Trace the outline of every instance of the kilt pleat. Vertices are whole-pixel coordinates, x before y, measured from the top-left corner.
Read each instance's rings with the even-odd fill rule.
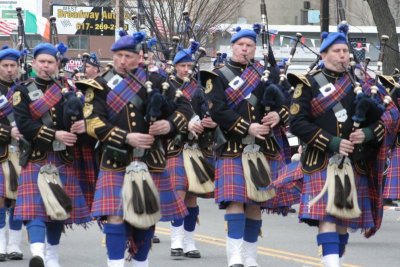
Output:
[[[91,221],[90,213],[81,189],[78,180],[76,172],[72,165],[63,163],[56,155],[55,153],[51,152],[48,155],[46,162],[35,163],[29,162],[27,166],[22,169],[19,179],[18,194],[14,215],[17,220],[22,220],[26,221],[36,219],[40,219],[46,221],[50,221],[50,219],[47,215],[45,209],[39,190],[37,183],[40,167],[49,163],[55,164],[58,168],[61,182],[63,183],[63,188],[72,201],[73,207],[70,218],[64,222],[67,224],[77,223],[75,224],[83,224]]]
[[[268,209],[273,212],[280,212],[284,211],[291,206],[300,202],[300,196],[301,188],[298,184],[298,175],[301,174],[302,175],[301,168],[298,168],[298,162],[287,164],[282,160],[269,160],[271,168],[272,180],[272,187],[274,187],[276,195],[275,197],[267,201],[262,207]],[[280,187],[275,185],[279,185],[280,179],[283,179],[293,181],[287,185]]]
[[[95,163],[94,154],[94,147],[82,144],[81,146],[75,147],[74,162],[73,162],[75,170],[79,170],[78,175],[79,183],[85,198],[86,202],[88,205],[89,209],[91,208],[94,196],[95,189],[98,169]]]
[[[4,175],[3,169],[0,163],[0,198],[5,198],[6,196],[6,181]]]
[[[184,191],[186,192],[188,189],[188,180],[186,174],[185,167],[184,169],[183,153],[180,153],[179,155],[175,157],[171,157],[167,159],[167,163],[166,170],[169,174],[171,181],[172,186],[175,190]]]
[[[383,197],[385,198],[392,199],[400,199],[400,147],[396,146],[392,153],[389,168],[387,174],[386,181],[384,187]]]
[[[374,225],[372,214],[370,198],[369,199],[368,181],[367,177],[355,173],[355,182],[357,191],[358,203],[362,212],[361,216],[359,218],[351,219],[341,219],[331,216],[326,213],[327,193],[316,203],[309,209],[307,204],[316,196],[317,196],[324,186],[326,179],[326,168],[325,170],[308,174],[304,174],[302,193],[300,204],[299,216],[300,220],[305,221],[313,220],[316,221],[326,221],[335,223],[341,226],[349,227],[353,229],[365,229],[373,227]]]
[[[173,188],[170,177],[169,178],[169,173],[166,169],[163,173],[152,173],[153,180],[160,194],[161,216],[162,214],[161,221],[171,221],[181,219],[185,217],[188,213],[186,206],[183,200],[181,199]]]
[[[123,183],[125,172],[120,171],[116,171],[100,170],[98,178],[96,185],[96,189],[94,195],[94,200],[92,206],[92,217],[113,216],[123,216],[122,200],[121,195],[121,191]]]

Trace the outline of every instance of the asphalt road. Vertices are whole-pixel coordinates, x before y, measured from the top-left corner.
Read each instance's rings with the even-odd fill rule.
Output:
[[[298,222],[297,214],[291,214],[286,217],[274,215],[263,214],[263,236],[259,242],[259,261],[260,267],[268,266],[279,267],[300,267],[321,266],[317,251],[316,238],[317,229]],[[197,245],[202,254],[202,259],[171,259],[169,243],[169,223],[161,223],[157,225],[156,233],[161,239],[161,244],[154,244],[150,256],[150,267],[162,266],[185,267],[214,267],[227,266],[225,251],[225,236],[223,216],[225,212],[218,210],[212,200],[200,200],[200,224],[197,228]],[[367,240],[359,231],[351,234],[343,267],[357,267],[400,266],[400,211],[385,211],[382,229],[373,237]],[[103,236],[97,225],[93,224],[89,229],[83,229],[75,226],[73,230],[68,230],[62,238],[60,257],[60,264],[64,267],[106,267],[106,252],[103,242]],[[24,239],[22,247],[24,254],[24,260],[1,262],[0,266],[15,267],[27,267],[30,255],[28,241]],[[124,266],[133,266],[128,261]]]

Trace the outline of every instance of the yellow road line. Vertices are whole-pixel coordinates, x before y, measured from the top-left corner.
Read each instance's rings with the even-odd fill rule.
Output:
[[[258,254],[269,256],[286,260],[293,261],[314,266],[323,266],[319,258],[309,256],[305,255],[288,252],[280,250],[274,249],[258,246]],[[225,239],[218,238],[210,236],[195,234],[195,240],[202,242],[219,246],[225,247]],[[156,230],[156,234],[170,235],[170,230],[166,228],[158,227],[157,225]],[[357,265],[347,264],[343,264],[343,267],[361,267]]]

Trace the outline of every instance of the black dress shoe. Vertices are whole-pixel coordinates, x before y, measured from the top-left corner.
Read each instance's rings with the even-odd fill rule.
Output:
[[[296,213],[296,210],[294,208],[290,207],[288,210],[288,213]]]
[[[183,249],[181,248],[173,248],[175,249],[171,249],[171,256],[176,257],[180,257],[184,256]]]
[[[23,254],[18,252],[14,252],[7,254],[7,258],[10,260],[22,260],[23,258]]]
[[[234,264],[230,266],[228,267],[244,267],[244,265],[242,264]]]
[[[0,253],[0,262],[2,262],[6,261],[7,257],[7,255],[2,253]]]
[[[398,204],[392,201],[394,200],[390,199],[384,199],[383,201],[383,205],[385,206],[394,207],[398,207]]]
[[[152,243],[160,243],[160,240],[158,236],[154,235],[152,241]]]
[[[192,250],[194,251],[189,251],[185,253],[184,254],[185,257],[192,258],[201,258],[201,255],[199,251],[197,250]]]
[[[31,258],[29,262],[29,267],[44,267],[44,263],[43,259],[39,256],[35,256]]]

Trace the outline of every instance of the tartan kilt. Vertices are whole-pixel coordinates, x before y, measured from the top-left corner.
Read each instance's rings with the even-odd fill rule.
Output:
[[[78,178],[80,186],[84,195],[86,202],[90,210],[92,205],[95,191],[98,168],[96,165],[94,155],[94,147],[85,144],[81,144],[79,147],[75,147],[74,154],[74,160],[73,164],[75,169],[80,171],[78,173]]]
[[[173,188],[169,173],[166,168],[165,172],[159,173],[151,173],[155,184],[158,190],[160,195],[161,213],[162,217],[161,217],[160,221],[172,221],[176,220],[183,219],[188,213],[186,206],[183,200],[181,199]]]
[[[365,229],[375,227],[372,215],[371,202],[369,197],[368,178],[359,174],[354,172],[359,207],[362,212],[359,218],[351,219],[339,219],[329,215],[326,213],[327,193],[325,193],[323,197],[308,210],[308,203],[320,193],[325,183],[327,170],[325,168],[324,170],[315,172],[311,174],[304,173],[302,192],[300,203],[299,216],[300,220],[312,225],[318,225],[318,221],[325,221],[335,223],[338,225],[348,227],[354,229]]]
[[[390,163],[388,170],[384,187],[383,198],[392,199],[400,199],[400,147],[396,146],[392,152]]]
[[[6,196],[6,181],[4,175],[3,169],[0,163],[0,198],[5,198]]]
[[[172,186],[175,190],[188,192],[189,185],[188,183],[188,179],[186,175],[185,167],[184,166],[183,153],[180,153],[179,155],[175,157],[171,157],[167,159],[167,163],[166,170],[169,174],[169,176],[171,180]],[[214,196],[213,191],[212,193],[204,194],[195,194],[199,197],[204,198],[213,198]],[[212,158],[206,158],[211,164],[215,164]],[[191,194],[193,193],[188,193]]]
[[[230,202],[236,202],[253,205],[260,205],[265,208],[268,204],[266,203],[269,201],[263,202],[256,202],[248,198],[246,190],[246,184],[244,174],[243,172],[242,159],[241,157],[237,157],[233,158],[220,158],[216,160],[215,188],[215,199],[216,203],[219,203],[221,209],[225,209]]]
[[[100,170],[98,178],[96,185],[96,189],[94,195],[94,199],[92,204],[92,208],[91,212],[93,217],[100,218],[104,216],[118,216],[123,217],[123,210],[121,192],[123,184],[125,173],[124,171],[116,171]]]
[[[64,221],[65,224],[83,224],[91,221],[90,213],[78,181],[77,172],[71,164],[66,164],[59,159],[55,152],[48,152],[48,156],[45,162],[29,162],[26,166],[22,168],[20,178],[19,176],[18,196],[16,201],[16,205],[14,213],[14,218],[17,220],[30,221],[28,220],[39,219],[45,221],[51,221],[49,217],[47,216],[44,204],[40,194],[37,182],[40,167],[47,163],[51,163],[57,166],[62,184],[65,191],[72,201],[73,208],[70,214],[70,218]]]
[[[262,206],[268,209],[273,212],[281,213],[282,211],[285,215],[285,210],[295,204],[300,203],[300,197],[302,182],[300,179],[303,177],[303,173],[301,169],[299,162],[294,162],[286,165],[284,161],[276,161],[269,160],[271,168],[272,176],[273,182],[272,180],[271,188],[274,188],[276,193],[275,197],[267,201],[266,205]]]

